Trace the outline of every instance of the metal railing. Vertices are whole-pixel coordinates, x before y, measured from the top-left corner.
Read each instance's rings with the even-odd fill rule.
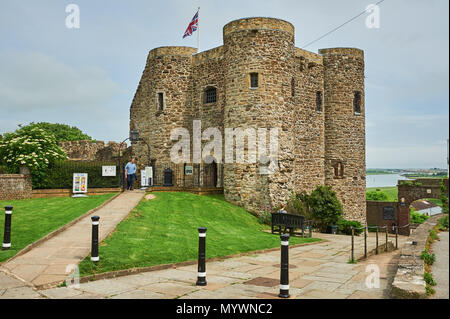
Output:
[[[353,226],[351,228],[351,262],[355,262],[354,255],[354,242],[355,230],[359,230],[364,229],[364,258],[367,259],[367,232],[371,229],[376,229],[376,243],[375,254],[378,255],[379,253],[379,231],[384,229],[385,235],[385,250],[387,253],[388,249],[389,235],[388,230],[388,226],[386,225],[384,226],[365,226],[357,228]],[[395,232],[395,249],[398,249],[398,230],[403,228],[411,226],[408,224],[403,226],[398,226],[394,225],[392,227]]]

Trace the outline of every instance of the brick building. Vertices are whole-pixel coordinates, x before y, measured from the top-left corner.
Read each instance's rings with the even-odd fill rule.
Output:
[[[362,50],[354,48],[335,48],[321,49],[318,54],[294,47],[294,26],[286,21],[270,18],[248,18],[232,21],[223,27],[223,45],[198,54],[196,48],[184,47],[158,47],[149,52],[145,68],[130,109],[130,131],[137,128],[142,138],[151,146],[151,158],[156,176],[168,167],[179,167],[184,176],[183,165],[194,165],[194,174],[175,179],[174,186],[185,186],[197,182],[199,186],[204,178],[213,171],[213,185],[223,189],[226,200],[257,213],[261,212],[261,207],[269,204],[275,206],[288,199],[292,191],[311,191],[319,184],[331,185],[343,204],[346,218],[365,221],[365,119],[364,96],[364,55]],[[278,160],[276,173],[268,175],[258,173],[261,163],[227,163],[213,154],[214,163],[189,164],[171,164],[170,151],[175,142],[170,140],[171,129],[183,127],[193,134],[193,120],[201,120],[201,130],[215,126],[224,134],[224,128],[278,128]],[[146,143],[136,142],[132,150],[140,163],[148,163]]]

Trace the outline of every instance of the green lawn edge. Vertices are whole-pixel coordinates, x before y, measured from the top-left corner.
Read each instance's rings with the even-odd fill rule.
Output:
[[[154,192],[157,198],[149,201],[143,199],[138,205],[117,227],[113,233],[100,243],[99,250],[100,261],[96,264],[90,261],[90,256],[86,257],[78,266],[82,277],[108,272],[136,268],[145,268],[160,265],[173,264],[196,260],[198,252],[198,236],[197,227],[208,227],[206,241],[206,258],[210,259],[280,247],[280,236],[264,232],[270,227],[259,224],[257,218],[240,207],[231,204],[225,201],[222,195],[199,195],[181,192]],[[290,245],[317,242],[321,239],[292,237],[290,241]]]
[[[101,195],[94,195],[84,198],[58,197],[50,198],[39,198],[7,201],[2,199],[0,202],[0,208],[9,205],[14,206],[13,211],[11,225],[11,248],[7,250],[0,250],[0,263],[4,262],[13,257],[24,248],[63,226],[82,215],[95,208],[103,204],[118,193],[110,193]],[[4,216],[0,222],[0,237],[3,241],[4,229]]]

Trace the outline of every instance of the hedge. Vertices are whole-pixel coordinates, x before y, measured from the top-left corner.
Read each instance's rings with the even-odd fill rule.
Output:
[[[120,183],[120,179],[117,167],[118,165],[110,162],[78,161],[61,161],[63,162],[58,162],[49,167],[42,182],[34,187],[36,189],[72,189],[73,185],[73,173],[88,173],[88,188],[110,188],[119,187]],[[108,166],[116,166],[116,177],[102,177],[102,166]]]

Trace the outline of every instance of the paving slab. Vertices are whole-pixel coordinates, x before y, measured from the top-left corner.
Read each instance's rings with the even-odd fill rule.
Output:
[[[197,264],[89,282],[80,284],[80,288],[74,289],[82,293],[67,292],[67,297],[63,297],[65,293],[59,290],[49,291],[45,296],[49,298],[154,298],[209,299],[213,298],[228,299],[278,298],[280,271],[278,266],[280,262],[280,251],[255,254],[206,263],[207,286],[194,286],[197,279]],[[372,298],[388,298],[389,282],[393,277],[392,273],[395,266],[395,257],[400,251],[370,257],[366,260],[353,264],[347,264],[351,241],[349,236],[321,234],[313,235],[330,241],[290,249],[290,262],[292,266],[289,270],[291,298],[308,299],[330,299],[353,298],[368,296]],[[380,288],[370,290],[365,285],[365,281],[369,273],[365,271],[368,264],[375,264],[379,266],[380,272]],[[375,242],[373,238],[367,243],[370,249],[374,248]]]
[[[138,204],[145,194],[143,191],[134,191],[132,192],[124,192],[91,215],[84,218],[79,221],[65,230],[24,254],[2,264],[2,267],[6,268],[14,275],[36,285],[42,286],[51,285],[55,280],[63,280],[62,276],[49,276],[54,274],[65,275],[64,267],[73,264],[77,264],[87,256],[90,252],[92,226],[91,225],[91,216],[94,215],[100,216],[99,237],[99,241],[103,240],[106,236],[112,232],[120,221],[127,216],[132,209]],[[59,267],[54,267],[57,263]]]

